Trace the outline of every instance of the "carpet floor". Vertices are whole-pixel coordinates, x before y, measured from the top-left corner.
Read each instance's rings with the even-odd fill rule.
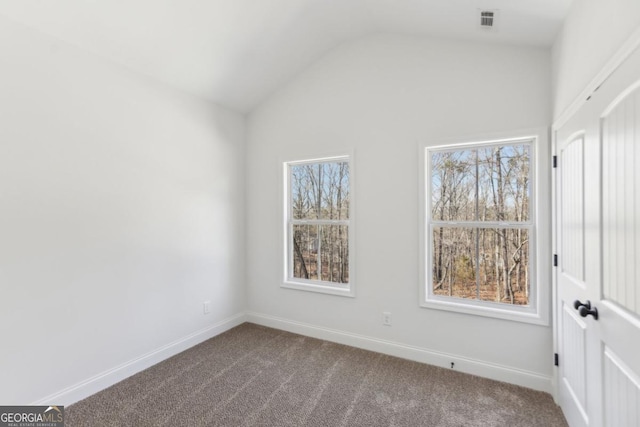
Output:
[[[245,323],[116,384],[65,409],[65,426],[295,426],[365,426],[369,427],[384,426],[510,426],[567,426],[563,416],[549,394],[445,369],[251,324]]]

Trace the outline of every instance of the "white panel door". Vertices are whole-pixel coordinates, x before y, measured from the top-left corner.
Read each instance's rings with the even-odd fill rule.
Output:
[[[556,286],[556,327],[560,360],[558,372],[559,401],[570,426],[640,427],[640,51],[636,51],[612,74],[569,121],[556,131],[555,144],[557,163],[555,182],[555,217],[558,264],[555,272]]]
[[[562,131],[557,133],[557,144],[556,193],[557,197],[556,212],[557,229],[556,242],[558,256],[557,275],[557,292],[558,312],[556,317],[559,341],[558,351],[560,356],[559,371],[559,400],[570,426],[587,426],[598,425],[592,421],[596,415],[588,401],[593,401],[599,385],[593,376],[587,375],[588,371],[594,370],[598,363],[598,352],[588,351],[594,344],[588,320],[580,316],[576,301],[587,304],[590,298],[587,287],[585,258],[587,241],[595,236],[587,236],[585,221],[589,213],[586,208],[586,202],[593,208],[595,201],[586,192],[587,174],[592,172],[593,165],[585,165],[587,144],[586,135],[578,120],[572,120]]]

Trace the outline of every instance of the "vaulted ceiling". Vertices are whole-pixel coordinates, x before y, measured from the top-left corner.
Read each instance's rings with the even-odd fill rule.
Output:
[[[331,49],[347,41],[374,33],[387,32],[490,42],[550,47],[573,0],[54,0],[0,0],[0,14],[62,40],[111,59],[137,71],[239,112],[249,112],[280,86]],[[496,31],[487,31],[479,28],[479,10],[498,10]]]

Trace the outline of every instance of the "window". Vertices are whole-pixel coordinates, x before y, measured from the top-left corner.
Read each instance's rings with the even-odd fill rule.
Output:
[[[508,318],[520,315],[536,317],[535,254],[535,234],[533,178],[535,137],[439,147],[426,148],[424,267],[425,288],[423,306]]]
[[[286,199],[285,204],[285,272],[284,287],[294,288],[348,296],[353,296],[353,268],[350,256],[353,243],[353,232],[350,219],[353,213],[351,186],[351,173],[350,160],[348,156],[335,157],[291,162],[285,162]]]

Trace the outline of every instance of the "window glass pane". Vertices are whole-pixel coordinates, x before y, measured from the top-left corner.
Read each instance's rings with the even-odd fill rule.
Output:
[[[322,163],[316,166],[318,173],[318,180],[321,184],[321,193],[319,218],[331,220],[345,220],[349,218],[349,168],[347,162],[331,162],[329,163]]]
[[[482,221],[529,221],[530,175],[530,153],[531,149],[529,144],[521,144],[519,145],[505,145],[477,149],[478,161],[478,219]]]
[[[318,262],[318,225],[293,225],[293,246],[292,251],[293,265],[293,277],[297,278],[317,280]]]
[[[510,304],[529,305],[530,277],[530,252],[529,231],[525,229],[508,229],[453,227],[434,227],[432,238],[432,288],[434,294]]]
[[[465,298],[477,299],[476,262],[476,229],[470,228],[442,227],[434,227],[433,233],[432,268],[433,294],[438,295],[444,295]]]
[[[320,248],[321,264],[321,280],[337,283],[349,283],[349,264],[348,241],[348,226],[324,225],[320,226],[321,232],[321,244]]]
[[[476,149],[442,152],[434,152],[431,156],[431,172],[432,218],[437,221],[471,221],[476,219]]]
[[[305,225],[293,224],[293,231],[293,277],[302,279],[319,280],[337,283],[349,283],[348,225]]]
[[[480,299],[487,301],[521,305],[529,305],[530,275],[530,252],[529,229],[487,229],[478,230],[479,242],[479,269]]]
[[[347,162],[320,162],[306,164],[294,165],[290,166],[291,206],[293,219],[347,220],[349,216],[349,167]]]
[[[295,219],[317,219],[316,208],[319,195],[318,188],[316,184],[316,179],[312,165],[302,164],[304,165],[290,165],[290,172],[291,202],[292,217]]]

